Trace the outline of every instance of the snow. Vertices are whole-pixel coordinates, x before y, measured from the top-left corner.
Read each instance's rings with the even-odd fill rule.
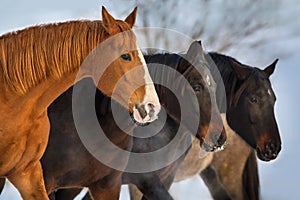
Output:
[[[297,0],[278,1],[274,0],[257,1],[262,3],[260,11],[257,15],[253,15],[255,7],[249,7],[248,14],[243,15],[244,11],[239,11],[243,1],[236,1],[235,7],[229,6],[223,6],[219,3],[229,2],[220,0],[210,1],[207,10],[200,10],[204,3],[197,5],[200,1],[193,0],[189,1],[180,1],[176,7],[169,8],[173,2],[165,0],[158,11],[153,8],[158,1],[151,0],[138,14],[137,24],[141,28],[143,16],[154,17],[149,25],[154,26],[171,28],[190,36],[194,33],[193,31],[198,28],[195,23],[206,23],[203,36],[197,39],[201,39],[207,50],[214,50],[221,45],[217,42],[213,42],[211,35],[216,34],[216,38],[232,33],[227,31],[229,24],[222,21],[227,17],[224,13],[225,8],[230,8],[230,16],[237,25],[241,19],[249,14],[254,16],[250,23],[260,20],[268,22],[269,26],[246,38],[238,38],[234,45],[224,52],[233,56],[242,62],[262,68],[270,64],[276,58],[280,58],[274,75],[270,78],[277,97],[275,109],[276,116],[282,138],[282,150],[277,160],[269,162],[259,162],[262,199],[267,200],[280,200],[285,199],[296,200],[299,193],[298,185],[300,177],[298,172],[300,165],[298,144],[300,139],[296,126],[299,122],[300,107],[296,104],[300,101],[300,67],[299,55],[298,50],[300,46],[300,6]],[[47,1],[29,0],[25,1],[19,0],[2,0],[0,10],[0,34],[32,25],[76,19],[100,19],[101,5],[105,5],[112,15],[122,19],[130,12],[136,4],[143,6],[143,1],[107,0],[88,0],[84,1],[76,0],[55,0]],[[199,176],[188,180],[173,184],[171,192],[176,199],[212,199]],[[0,196],[0,200],[20,199],[18,192],[8,183]],[[122,186],[121,200],[129,199],[126,186]],[[161,22],[160,15],[164,15],[167,19],[166,25]],[[256,43],[260,40],[264,43]],[[209,12],[210,16],[206,16]]]

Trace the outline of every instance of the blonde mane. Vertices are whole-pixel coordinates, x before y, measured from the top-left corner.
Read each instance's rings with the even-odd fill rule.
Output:
[[[104,29],[101,21],[71,21],[62,23],[43,25],[31,27],[23,30],[7,34],[0,36],[0,72],[6,88],[10,89],[18,94],[25,94],[30,89],[49,77],[60,79],[64,74],[72,71],[78,69],[82,62],[91,51],[100,43],[109,36]],[[117,20],[121,32],[130,29],[127,23]]]

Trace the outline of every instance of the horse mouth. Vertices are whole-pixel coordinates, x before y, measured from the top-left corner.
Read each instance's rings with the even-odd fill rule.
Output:
[[[218,152],[224,150],[224,145],[225,147],[226,143],[220,144],[216,144],[212,145],[207,142],[206,142],[205,138],[200,139],[203,141],[201,142],[200,143],[201,147],[204,151],[209,152]]]
[[[268,140],[261,145],[257,144],[256,149],[257,155],[260,160],[265,161],[270,161],[276,159],[278,155],[281,150],[281,142],[276,141],[272,140]]]
[[[143,127],[148,125],[152,122],[140,122],[136,120],[133,114],[130,114],[130,116],[132,119],[134,123],[135,124],[139,126],[142,126]]]
[[[222,131],[211,132],[211,137],[208,141],[204,138],[206,137],[201,137],[200,142],[200,146],[202,143],[202,149],[207,152],[216,152],[224,150],[224,147],[226,143],[227,137],[224,127],[223,127]]]
[[[160,107],[158,110],[153,104],[149,104],[147,105],[142,104],[140,105],[136,105],[133,107],[133,111],[132,115],[131,115],[135,123],[139,125],[143,125],[143,126],[148,124],[152,122],[157,119],[157,115],[160,110]]]
[[[279,151],[270,151],[270,149],[265,149],[263,150],[259,147],[256,148],[257,155],[260,160],[268,162],[269,161],[276,159],[279,153]]]

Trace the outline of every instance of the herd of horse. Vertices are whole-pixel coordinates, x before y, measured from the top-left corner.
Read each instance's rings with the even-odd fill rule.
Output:
[[[136,17],[137,8],[123,20],[116,20],[102,6],[102,20],[86,21],[76,21],[36,26],[0,36],[0,74],[0,188],[3,189],[6,178],[15,186],[24,200],[39,199],[73,200],[85,186],[90,190],[83,199],[108,200],[118,200],[122,184],[129,184],[131,200],[163,200],[174,199],[168,191],[172,183],[197,175],[201,176],[214,199],[260,199],[257,160],[268,161],[276,159],[281,149],[281,141],[274,113],[275,95],[269,78],[274,72],[278,59],[264,69],[248,66],[231,57],[215,52],[204,52],[200,41],[194,41],[184,55],[170,52],[142,53],[137,44],[137,40],[132,30]],[[107,147],[107,140],[119,149]],[[99,134],[99,127],[104,134],[104,140]]]

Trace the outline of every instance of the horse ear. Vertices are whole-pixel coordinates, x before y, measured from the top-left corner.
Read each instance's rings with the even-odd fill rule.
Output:
[[[276,65],[279,60],[280,59],[276,59],[273,63],[268,66],[263,70],[267,75],[269,77],[272,75],[275,69]]]
[[[130,26],[131,29],[133,26],[134,26],[136,18],[137,11],[137,7],[135,7],[133,11],[128,15],[124,21]]]
[[[186,56],[187,54],[187,58],[189,62],[194,63],[197,58],[199,58],[200,55],[203,60],[204,58],[204,52],[202,46],[201,41],[194,41],[190,46],[188,50]]]
[[[240,80],[244,80],[250,75],[251,71],[251,69],[247,69],[249,68],[243,66],[239,63],[235,61],[231,61],[232,63],[233,68],[236,74],[238,79]]]
[[[106,7],[102,6],[102,18],[103,26],[106,31],[109,35],[112,35],[116,33],[118,29],[118,26],[116,21],[108,12],[105,8]]]

